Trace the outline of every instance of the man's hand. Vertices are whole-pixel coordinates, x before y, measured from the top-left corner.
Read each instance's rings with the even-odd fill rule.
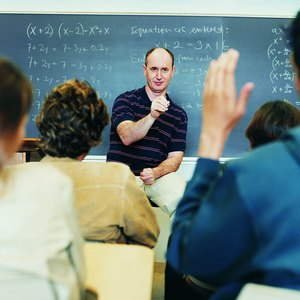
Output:
[[[152,168],[145,168],[140,174],[140,178],[144,183],[145,185],[149,185],[153,184],[155,180],[155,176],[154,172]]]
[[[161,96],[157,97],[152,101],[150,113],[143,118],[136,122],[126,120],[120,123],[117,128],[117,132],[123,144],[127,146],[135,142],[144,138],[155,121],[160,115],[168,110],[170,103],[165,97],[161,95]]]
[[[156,98],[152,101],[151,108],[151,113],[150,113],[152,117],[156,119],[163,113],[167,111],[170,104],[170,103],[164,96],[160,96]]]

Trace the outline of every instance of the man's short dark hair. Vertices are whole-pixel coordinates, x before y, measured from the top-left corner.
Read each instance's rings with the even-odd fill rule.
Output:
[[[149,49],[146,54],[145,57],[145,66],[147,66],[147,61],[148,57],[154,50],[159,49],[164,49],[170,56],[172,60],[172,67],[174,67],[174,56],[173,54],[169,49],[165,48],[154,47],[154,48]]]

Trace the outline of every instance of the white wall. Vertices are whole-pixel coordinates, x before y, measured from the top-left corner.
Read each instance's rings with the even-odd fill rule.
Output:
[[[279,17],[293,17],[300,8],[299,0],[254,0],[250,1],[236,0],[216,0],[212,1],[204,0],[189,0],[185,1],[179,0],[154,0],[150,1],[140,0],[53,0],[17,0],[9,1],[1,0],[0,5],[1,12],[50,12],[57,13],[61,12],[65,13],[68,12],[72,13],[76,12],[81,13],[123,13],[168,14],[189,14],[236,15],[243,15]]]
[[[293,17],[300,8],[300,0],[254,0],[250,1],[236,0],[216,0],[212,1],[204,0],[188,0],[184,1],[180,0],[154,0],[150,1],[140,0],[50,0],[16,0],[10,1],[0,0],[0,12],[13,12],[24,13],[28,12],[35,13],[61,13],[114,14],[145,14],[206,15],[227,15],[277,17]],[[196,158],[185,158],[179,172],[187,181],[190,178],[194,169]],[[85,161],[105,161],[105,156],[88,156]]]

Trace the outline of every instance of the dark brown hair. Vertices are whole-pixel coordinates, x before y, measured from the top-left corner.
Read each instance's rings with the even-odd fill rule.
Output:
[[[296,126],[300,124],[300,112],[298,108],[292,104],[286,101],[280,100],[276,100],[267,102],[260,107],[255,113],[245,133],[246,136],[249,140],[252,148],[259,146],[277,139],[281,137],[288,129]]]
[[[300,80],[300,12],[299,10],[296,16],[292,21],[291,24],[288,29],[288,40],[289,38],[291,48],[293,52],[293,59],[298,69],[298,75]]]
[[[30,83],[23,73],[11,62],[4,58],[0,58],[0,130],[1,134],[13,132],[17,129],[22,119],[29,111],[31,107],[32,99],[32,89]]]
[[[72,79],[56,87],[46,96],[42,107],[36,119],[36,123],[40,133],[41,143],[41,148],[46,154],[57,157],[66,157],[75,158],[83,154],[88,153],[91,147],[98,145],[101,141],[101,135],[104,128],[109,122],[109,118],[105,104],[92,87],[87,81],[81,81],[77,79]]]

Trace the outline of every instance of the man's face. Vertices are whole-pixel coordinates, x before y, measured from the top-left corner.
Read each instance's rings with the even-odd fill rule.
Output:
[[[170,81],[174,74],[175,68],[176,67],[172,67],[172,59],[169,53],[163,49],[156,49],[147,57],[147,66],[144,66],[144,74],[146,77],[147,85],[151,91],[155,94],[165,94]]]

